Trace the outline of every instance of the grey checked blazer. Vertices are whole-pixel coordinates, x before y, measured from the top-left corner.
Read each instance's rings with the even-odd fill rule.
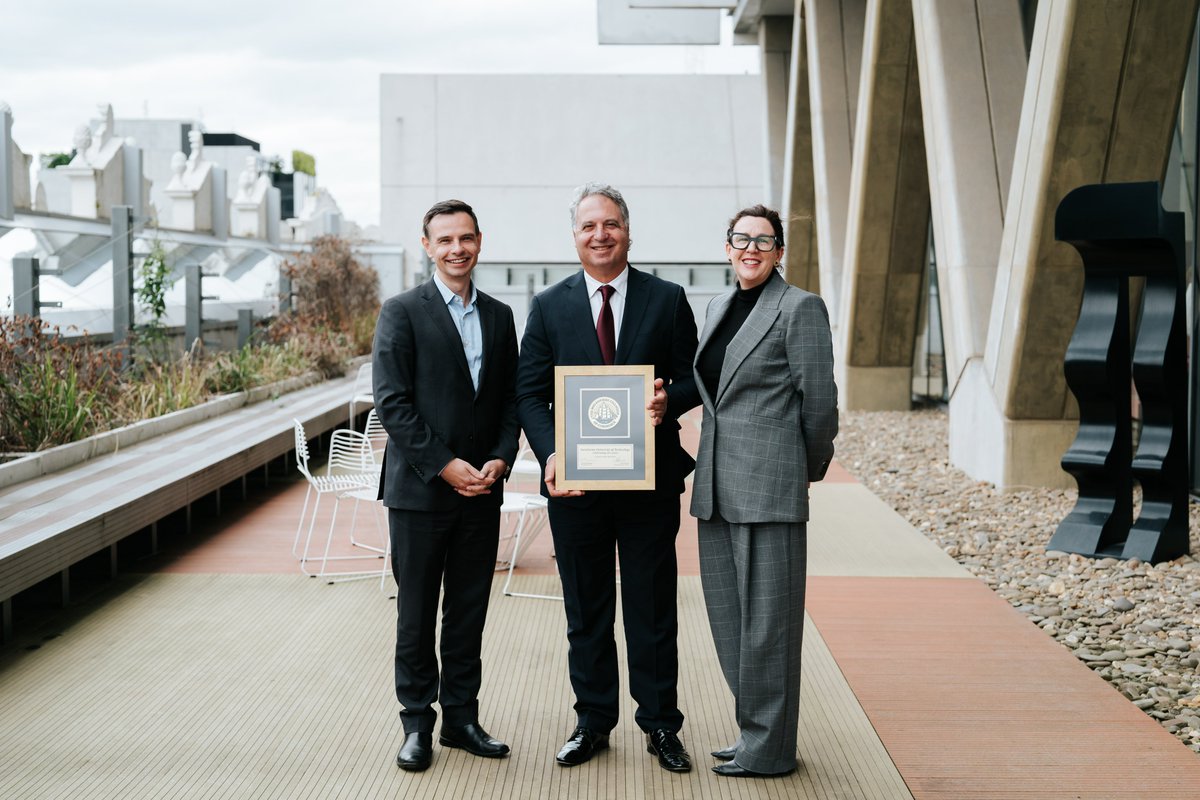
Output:
[[[702,520],[717,515],[732,523],[797,522],[808,521],[808,482],[822,480],[834,452],[833,442],[838,428],[836,386],[834,382],[831,336],[826,306],[820,297],[788,284],[777,272],[770,277],[753,310],[726,350],[716,397],[711,397],[697,371],[696,378],[703,406],[703,422],[694,480],[691,513]],[[711,300],[697,353],[703,350],[734,299],[733,291]]]

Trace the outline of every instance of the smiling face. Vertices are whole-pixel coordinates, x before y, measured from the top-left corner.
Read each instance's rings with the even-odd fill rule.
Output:
[[[782,258],[784,249],[778,247],[768,252],[761,252],[753,242],[744,250],[735,249],[726,241],[726,252],[737,274],[739,285],[742,289],[750,289],[764,282]],[[737,221],[732,230],[733,234],[744,234],[749,237],[774,237],[775,232],[770,221],[764,217],[744,216]]]
[[[580,260],[586,273],[605,284],[619,275],[626,265],[630,242],[628,229],[616,203],[605,195],[593,194],[581,200],[577,207],[574,233],[575,243]]]
[[[446,285],[453,289],[466,285],[477,262],[481,247],[482,234],[478,231],[470,215],[464,212],[434,215],[428,222],[428,236],[421,239],[422,245]]]

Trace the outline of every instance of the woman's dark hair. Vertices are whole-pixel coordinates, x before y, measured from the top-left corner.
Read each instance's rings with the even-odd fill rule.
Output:
[[[779,213],[761,204],[759,204],[739,210],[729,222],[727,237],[731,235],[737,222],[744,217],[757,217],[766,219],[770,222],[779,248],[784,249],[784,227]]]

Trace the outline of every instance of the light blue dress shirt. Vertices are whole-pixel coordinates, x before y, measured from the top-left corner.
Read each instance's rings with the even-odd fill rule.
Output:
[[[470,289],[469,302],[464,305],[462,298],[443,283],[439,275],[435,272],[434,281],[446,304],[460,336],[474,388],[478,392],[482,361],[482,332],[479,312],[477,306],[477,292],[472,280]]]

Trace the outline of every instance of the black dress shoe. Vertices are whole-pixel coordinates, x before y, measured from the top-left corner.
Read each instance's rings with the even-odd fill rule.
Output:
[[[657,755],[659,765],[664,769],[673,772],[689,772],[692,766],[690,757],[682,743],[675,732],[665,729],[657,729],[649,733],[647,737],[647,752]]]
[[[404,742],[399,751],[396,760],[398,766],[407,771],[423,771],[430,766],[432,758],[432,736],[430,732],[413,732],[406,735]]]
[[[731,745],[722,749],[711,751],[711,755],[716,758],[723,761],[730,761],[734,759],[736,755],[737,749],[737,745]]]
[[[712,767],[712,771],[718,775],[729,777],[772,778],[785,776],[790,774],[796,770],[794,768],[782,772],[774,773],[763,773],[749,770],[732,762],[718,765]]]
[[[447,747],[464,749],[473,755],[490,758],[500,758],[508,755],[510,751],[508,745],[491,737],[478,723],[469,723],[463,726],[451,727],[442,727],[439,738],[439,743]]]
[[[609,734],[600,733],[578,726],[557,754],[556,761],[559,765],[568,767],[582,764],[588,761],[598,752],[609,747]]]

